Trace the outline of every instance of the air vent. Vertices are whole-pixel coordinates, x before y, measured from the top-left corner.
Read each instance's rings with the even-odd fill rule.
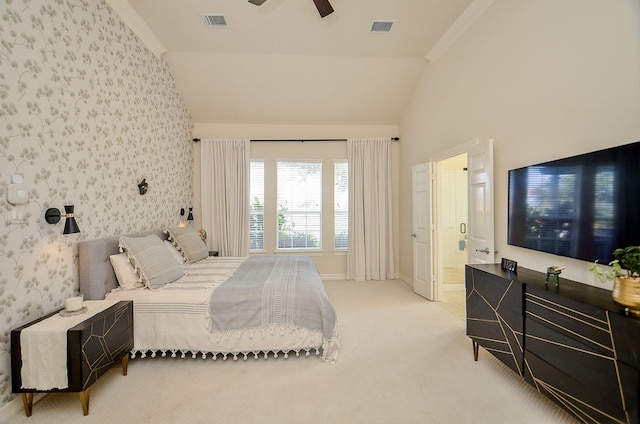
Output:
[[[228,24],[225,17],[223,15],[207,14],[203,14],[201,15],[202,17],[204,22],[207,27],[214,27],[218,28],[223,27],[228,27]]]
[[[374,21],[371,26],[370,32],[373,33],[387,33],[391,32],[392,27],[395,22],[396,21]]]

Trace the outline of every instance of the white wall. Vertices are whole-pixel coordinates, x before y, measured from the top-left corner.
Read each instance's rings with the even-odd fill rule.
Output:
[[[477,138],[494,138],[495,210],[496,260],[503,256],[518,261],[519,266],[540,270],[555,264],[566,265],[563,277],[589,282],[587,263],[506,245],[507,201],[507,171],[513,168],[640,140],[640,2],[633,0],[497,0],[474,26],[437,63],[427,63],[420,82],[402,121],[401,130],[400,211],[400,271],[403,276],[412,277],[411,210],[411,166],[430,160],[430,156]]]

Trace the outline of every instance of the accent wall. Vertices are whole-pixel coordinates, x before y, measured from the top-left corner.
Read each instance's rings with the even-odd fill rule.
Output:
[[[165,227],[178,223],[180,207],[189,207],[193,196],[193,168],[192,123],[165,61],[154,56],[104,1],[73,0],[69,1],[17,0],[3,2],[0,27],[0,231],[0,408],[11,399],[9,337],[11,329],[64,306],[65,299],[78,293],[77,241]],[[49,206],[62,210],[69,204],[75,205],[75,217],[81,233],[63,236],[64,218],[55,225],[45,223],[44,214]],[[30,201],[23,205],[11,205],[6,195],[14,175],[22,176]],[[145,178],[150,188],[144,196],[139,194],[137,184]],[[17,223],[8,222],[17,217]]]

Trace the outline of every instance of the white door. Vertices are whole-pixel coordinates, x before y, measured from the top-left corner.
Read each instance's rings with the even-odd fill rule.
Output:
[[[482,141],[468,148],[468,214],[469,218],[468,235],[469,259],[470,263],[494,263],[494,230],[493,197],[493,159],[492,140]]]
[[[431,208],[431,186],[432,182],[431,173],[431,164],[427,163],[413,166],[413,231],[412,235],[413,239],[413,264],[414,268],[413,277],[414,292],[430,300],[434,300],[434,282],[431,271],[432,255],[431,243],[432,239]]]

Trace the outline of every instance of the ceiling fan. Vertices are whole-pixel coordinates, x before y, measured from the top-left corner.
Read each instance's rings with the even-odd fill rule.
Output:
[[[330,14],[334,12],[334,10],[330,4],[329,0],[313,0],[320,15],[323,18]],[[266,0],[247,0],[252,4],[259,6],[266,2]]]

